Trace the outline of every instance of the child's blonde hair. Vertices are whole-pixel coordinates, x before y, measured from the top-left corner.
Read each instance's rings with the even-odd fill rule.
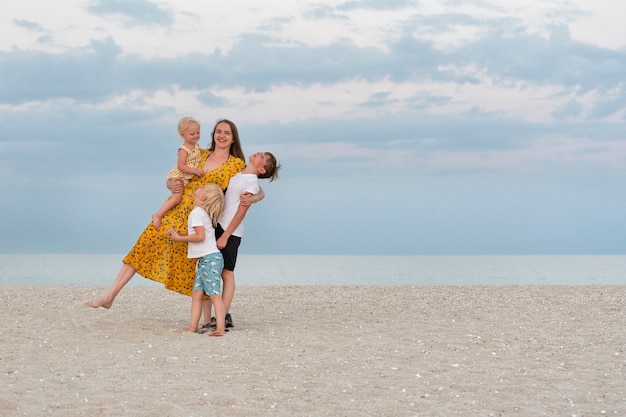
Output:
[[[195,124],[199,127],[201,127],[199,121],[191,117],[184,117],[179,120],[179,121],[177,129],[179,134],[182,134],[187,127],[188,126],[193,123],[194,124]]]
[[[203,187],[204,192],[201,194],[207,198],[201,202],[200,207],[207,212],[212,221],[213,227],[216,227],[219,217],[223,211],[224,203],[224,194],[220,188],[215,184],[208,184]]]

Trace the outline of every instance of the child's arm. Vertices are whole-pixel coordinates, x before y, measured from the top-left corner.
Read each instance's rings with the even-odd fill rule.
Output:
[[[216,243],[218,248],[221,249],[225,248],[229,237],[230,237],[235,229],[240,225],[244,218],[250,206],[247,206],[240,204],[236,213],[232,220],[227,228],[217,241]]]
[[[188,153],[182,148],[178,150],[178,155],[177,168],[181,171],[187,174],[197,175],[200,176],[204,174],[204,170],[201,168],[193,168],[186,165]]]
[[[200,242],[204,241],[205,237],[205,230],[203,226],[194,226],[195,234],[187,235],[182,235],[172,228],[168,230],[167,234],[170,236],[173,241],[184,242]]]

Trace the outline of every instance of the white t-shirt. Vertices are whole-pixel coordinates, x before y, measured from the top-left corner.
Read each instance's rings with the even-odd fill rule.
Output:
[[[197,226],[203,226],[205,231],[205,239],[200,242],[188,242],[188,258],[198,258],[213,253],[220,252],[216,245],[215,232],[211,219],[204,209],[200,207],[194,207],[188,217],[188,234],[192,235],[196,234],[194,227]]]
[[[238,173],[230,179],[225,195],[225,200],[224,209],[218,221],[224,230],[228,228],[239,207],[241,194],[246,193],[250,193],[256,195],[260,190],[259,180],[257,175],[251,174]],[[242,237],[244,229],[243,220],[231,235],[235,236]]]

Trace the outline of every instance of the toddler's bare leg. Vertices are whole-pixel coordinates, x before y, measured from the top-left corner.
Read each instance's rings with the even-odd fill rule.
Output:
[[[182,192],[178,193],[172,193],[171,197],[165,201],[156,213],[151,216],[152,222],[155,228],[155,229],[159,230],[161,223],[162,218],[167,212],[178,204],[179,204],[182,199]]]

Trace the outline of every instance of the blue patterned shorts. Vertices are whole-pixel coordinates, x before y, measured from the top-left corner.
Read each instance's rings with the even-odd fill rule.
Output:
[[[216,252],[199,258],[197,262],[196,272],[193,290],[203,290],[205,294],[209,296],[221,294],[221,276],[224,262],[221,252]]]

